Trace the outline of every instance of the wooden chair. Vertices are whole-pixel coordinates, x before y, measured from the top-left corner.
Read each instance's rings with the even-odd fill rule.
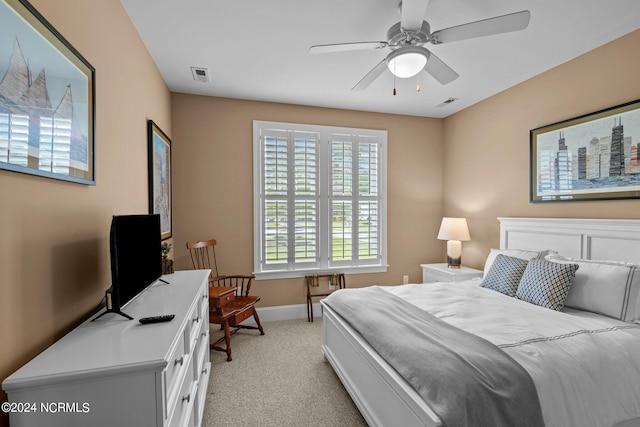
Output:
[[[344,273],[330,273],[332,274],[305,275],[305,280],[307,291],[307,306],[308,322],[314,322],[313,307],[313,303],[312,298],[317,297],[326,297],[336,290],[346,288],[346,281]],[[311,290],[319,288],[319,278],[329,278],[329,283],[336,287],[325,292],[313,293]]]
[[[215,251],[216,239],[207,241],[189,242],[186,245],[189,251],[194,269],[210,269],[209,286],[214,287],[220,286],[227,287],[234,287],[237,291],[221,303],[219,299],[213,299],[210,293],[210,300],[209,323],[221,325],[225,335],[210,345],[213,350],[227,352],[227,361],[232,361],[230,341],[230,337],[240,329],[258,329],[263,336],[264,332],[254,305],[259,301],[261,297],[249,295],[254,275],[219,275]],[[241,322],[252,316],[258,326],[242,325]],[[225,343],[225,347],[220,346],[223,340]]]

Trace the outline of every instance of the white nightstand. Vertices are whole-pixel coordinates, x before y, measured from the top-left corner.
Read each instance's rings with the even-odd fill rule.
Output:
[[[462,267],[458,269],[454,269],[448,268],[446,263],[434,263],[430,264],[421,264],[423,272],[423,283],[438,282],[458,282],[475,278],[481,278],[483,275],[483,271],[466,267]]]

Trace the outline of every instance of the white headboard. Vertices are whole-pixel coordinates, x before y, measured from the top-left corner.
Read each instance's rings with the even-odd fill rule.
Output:
[[[586,259],[623,261],[640,264],[640,220],[610,219],[537,218],[536,218],[500,217],[500,249],[540,250],[551,249],[566,257]]]

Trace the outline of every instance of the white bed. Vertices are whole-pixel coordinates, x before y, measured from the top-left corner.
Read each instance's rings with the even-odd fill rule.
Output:
[[[323,302],[324,353],[370,426],[440,426],[441,421],[428,404],[348,323]],[[452,284],[416,285],[384,288],[438,317],[498,345],[505,344],[504,350],[529,371],[538,391],[546,426],[574,424],[582,427],[581,417],[590,418],[586,412],[596,407],[585,402],[602,390],[594,390],[594,383],[604,387],[607,374],[598,370],[585,377],[585,383],[579,386],[580,380],[562,384],[560,376],[570,378],[571,365],[563,361],[553,368],[567,375],[548,374],[552,368],[539,369],[525,356],[534,346],[525,346],[524,356],[518,354],[518,346],[511,346],[519,337],[511,335],[501,337],[499,328],[488,327],[481,310],[474,310],[473,304],[463,299],[464,294],[478,293],[476,301],[484,294],[497,292],[479,288],[477,281],[456,285],[459,295],[452,296],[444,291],[451,288]],[[640,220],[628,220],[500,218],[500,250],[518,249],[530,251],[553,250],[566,257],[588,260],[608,260],[640,264]],[[602,419],[618,419],[610,424],[619,427],[640,426],[640,368],[628,367],[616,362],[627,347],[637,346],[634,358],[640,357],[640,331],[631,323],[584,311],[567,308],[561,313],[536,306],[525,308],[523,301],[514,301],[515,306],[504,310],[502,320],[519,317],[526,320],[528,315],[514,316],[530,310],[533,316],[538,312],[548,311],[549,315],[536,322],[539,335],[557,335],[583,329],[588,330],[608,329],[606,334],[614,345],[621,347],[604,354],[603,364],[614,365],[629,372],[624,385],[614,385],[603,400],[612,400],[625,410],[623,415],[615,404],[598,408]],[[501,294],[475,306],[491,307],[494,300],[513,299]],[[431,294],[421,296],[413,292],[430,287]],[[461,306],[466,314],[461,320],[454,315]],[[561,396],[574,396],[574,402],[566,405]],[[541,381],[546,373],[554,379],[550,382]],[[447,304],[433,304],[438,299],[445,299]],[[557,331],[554,325],[556,321],[563,324]],[[630,344],[623,344],[624,340],[629,340]],[[595,420],[593,425],[602,425]]]

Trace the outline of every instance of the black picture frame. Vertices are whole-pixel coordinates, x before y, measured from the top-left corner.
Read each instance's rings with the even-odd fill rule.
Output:
[[[148,183],[149,205],[149,214],[160,214],[161,230],[161,237],[164,241],[172,236],[172,198],[171,183],[172,179],[171,174],[171,139],[151,120],[147,120],[148,140]]]
[[[634,199],[640,198],[640,100],[637,100],[534,129],[530,131],[530,202],[585,201],[601,200]]]
[[[0,169],[7,170],[95,186],[95,69],[27,0],[0,0]]]

